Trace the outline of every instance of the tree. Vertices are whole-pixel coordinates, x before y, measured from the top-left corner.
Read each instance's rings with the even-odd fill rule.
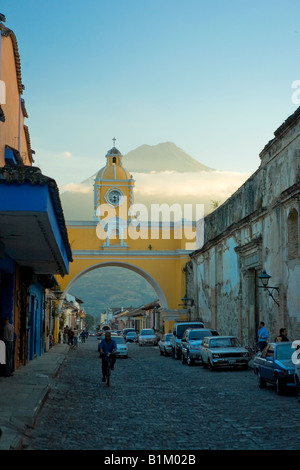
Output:
[[[219,207],[220,203],[220,201],[216,200],[211,200],[211,206],[213,210],[217,209]]]
[[[86,328],[87,330],[92,329],[95,327],[95,319],[92,315],[88,314],[87,313],[85,318]]]

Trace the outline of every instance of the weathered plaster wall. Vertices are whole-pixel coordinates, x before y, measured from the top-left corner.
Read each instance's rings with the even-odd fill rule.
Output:
[[[221,206],[205,218],[204,247],[191,255],[193,266],[193,293],[195,301],[195,308],[208,326],[216,327],[221,334],[237,334],[245,344],[255,341],[257,323],[263,319],[270,332],[270,336],[273,340],[281,327],[286,326],[291,339],[300,338],[300,259],[299,255],[300,211],[300,107],[275,133],[275,138],[268,143],[260,154],[261,164],[257,171]],[[279,287],[279,294],[274,289],[273,294],[278,306],[265,290],[260,288],[259,275],[264,268],[271,276],[270,286]]]

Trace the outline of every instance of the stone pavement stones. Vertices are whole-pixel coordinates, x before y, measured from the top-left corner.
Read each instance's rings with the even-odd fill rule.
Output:
[[[294,390],[287,391],[279,397],[272,386],[260,389],[252,369],[235,371],[229,370],[211,371],[198,365],[191,367],[173,359],[161,356],[157,347],[141,348],[134,344],[129,344],[129,358],[117,360],[110,387],[101,382],[101,364],[97,352],[97,338],[91,338],[84,344],[80,344],[77,350],[71,350],[65,361],[34,426],[22,448],[29,450],[103,450],[107,451],[154,450],[242,450],[289,450],[300,449],[300,436],[298,432],[300,416],[300,409]]]
[[[0,441],[0,450],[7,450],[20,448],[24,434],[27,428],[32,428],[38,413],[51,388],[52,383],[58,372],[69,350],[69,346],[65,344],[57,344],[49,351],[41,356],[34,359],[26,365],[15,371],[14,376],[10,377],[0,377],[0,428],[1,432]]]

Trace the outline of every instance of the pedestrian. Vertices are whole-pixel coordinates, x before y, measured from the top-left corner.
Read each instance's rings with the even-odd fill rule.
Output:
[[[74,346],[77,347],[78,341],[78,335],[79,333],[76,327],[74,330],[74,336],[73,340],[74,342]]]
[[[64,329],[64,343],[67,344],[68,344],[68,332],[69,328],[67,324]]]
[[[258,346],[261,352],[262,352],[267,345],[267,341],[269,337],[269,333],[267,330],[263,321],[261,321],[259,325],[258,334]]]
[[[84,343],[85,343],[86,333],[84,329],[81,334],[81,342]]]
[[[287,329],[285,328],[281,328],[279,331],[279,337],[278,335],[275,339],[275,342],[289,342],[289,339],[287,337]]]
[[[14,373],[14,346],[15,336],[14,329],[13,325],[9,323],[9,318],[5,316],[4,320],[4,324],[2,332],[2,337],[6,347],[6,371],[5,376],[9,377],[13,375]]]
[[[68,343],[72,348],[73,346],[74,331],[70,328],[69,327],[68,334]]]

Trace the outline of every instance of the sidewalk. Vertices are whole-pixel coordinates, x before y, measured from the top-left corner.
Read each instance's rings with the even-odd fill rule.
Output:
[[[33,426],[38,413],[51,388],[52,383],[60,368],[69,350],[69,346],[65,344],[57,344],[49,351],[31,361],[25,366],[15,371],[14,376],[10,377],[0,377],[0,450],[11,450],[20,448],[26,429]]]

